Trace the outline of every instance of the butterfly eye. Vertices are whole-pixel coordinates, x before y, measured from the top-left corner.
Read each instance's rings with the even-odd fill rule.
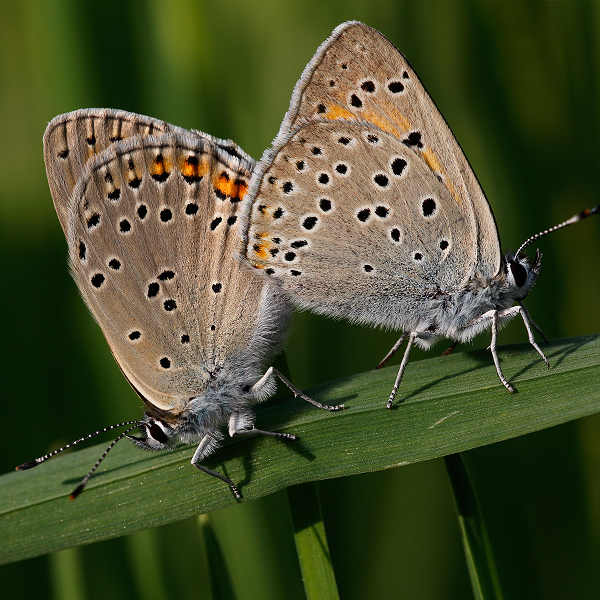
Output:
[[[169,440],[167,436],[161,427],[156,423],[152,423],[148,428],[148,432],[150,436],[155,440],[163,444],[167,444]]]
[[[523,286],[527,280],[528,272],[526,268],[519,262],[514,261],[510,263],[510,268],[515,284],[519,287]]]

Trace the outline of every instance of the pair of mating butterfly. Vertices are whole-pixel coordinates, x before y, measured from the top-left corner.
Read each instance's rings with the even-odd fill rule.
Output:
[[[295,440],[294,435],[256,430],[252,405],[272,394],[276,375],[297,395],[320,408],[336,411],[344,406],[324,406],[301,393],[272,367],[262,374],[267,361],[281,345],[290,312],[288,301],[323,314],[405,331],[390,354],[409,338],[388,404],[390,408],[414,344],[427,348],[442,337],[465,342],[486,328],[492,328],[491,352],[502,384],[513,391],[501,371],[496,350],[497,326],[520,313],[533,346],[547,363],[533,336],[531,319],[520,302],[532,288],[541,269],[539,252],[531,265],[522,250],[546,231],[529,239],[516,253],[502,256],[496,226],[489,204],[454,136],[404,56],[381,33],[353,21],[340,25],[318,50],[296,86],[289,109],[274,144],[257,165],[236,144],[139,115],[113,110],[81,110],[57,117],[49,124],[44,139],[46,168],[54,204],[68,243],[71,270],[83,297],[98,322],[125,377],[148,408],[143,418],[110,427],[128,426],[102,456],[71,496],[78,495],[110,448],[125,436],[144,449],[162,450],[178,442],[199,444],[191,464],[227,483],[237,498],[242,497],[233,482],[199,463],[218,447],[226,423],[231,436],[253,433]],[[599,211],[597,206],[552,229],[557,229]],[[17,468],[32,468],[61,449]],[[139,427],[140,437],[129,434]]]

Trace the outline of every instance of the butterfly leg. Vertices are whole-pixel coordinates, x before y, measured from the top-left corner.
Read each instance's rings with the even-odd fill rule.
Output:
[[[524,306],[520,300],[519,304],[526,313],[529,320],[534,329],[541,335],[547,345],[549,343],[547,338],[543,332],[531,318],[531,317],[527,310]]]
[[[229,435],[232,437],[237,437],[247,435],[264,435],[281,439],[296,440],[297,436],[293,434],[261,430],[254,427],[251,421],[246,413],[235,412],[231,414],[229,421]]]
[[[442,352],[441,356],[446,356],[450,354],[457,346],[459,342],[458,341],[454,341],[444,352]]]
[[[492,310],[482,316],[484,317],[488,316],[491,317],[491,327],[492,339],[489,348],[491,352],[498,376],[503,384],[510,393],[514,393],[514,389],[508,382],[502,372],[499,359],[496,348],[497,344],[498,320],[498,310]]]
[[[404,331],[391,349],[386,355],[379,363],[375,369],[382,369],[385,365],[390,359],[398,350],[404,341],[409,335]]]
[[[501,311],[491,310],[478,317],[474,322],[486,319],[491,319],[491,328],[492,338],[489,348],[492,354],[497,373],[501,381],[509,392],[514,393],[514,388],[508,383],[501,370],[499,358],[497,354],[497,340],[498,324],[499,320],[507,320],[512,318],[518,314],[521,314],[527,331],[530,344],[534,347],[549,368],[549,362],[535,340],[532,328],[532,321],[527,310],[522,305],[511,307]]]
[[[253,386],[252,390],[259,391],[269,381],[272,376],[277,376],[293,393],[295,397],[299,397],[317,407],[325,410],[334,411],[342,410],[345,408],[343,404],[339,405],[325,405],[320,403],[305,395],[302,391],[297,388],[284,376],[276,369],[273,367],[269,367],[269,368],[260,380]]]
[[[387,408],[391,409],[395,397],[405,369],[408,363],[410,352],[411,349],[417,336],[417,333],[411,332],[408,337],[408,341],[402,361],[391,393],[387,403]]]
[[[495,334],[497,334],[497,325],[498,319],[506,320],[520,314],[522,318],[528,334],[528,339],[530,343],[536,350],[545,363],[548,368],[550,367],[548,360],[541,349],[536,342],[532,329],[532,320],[524,306],[520,305],[518,306],[514,306],[499,312],[497,311],[490,311],[482,317],[488,316],[492,313],[495,313],[495,318],[492,314],[492,346],[494,347],[493,354],[495,353]],[[501,379],[507,389],[512,392],[514,391],[501,376]],[[494,360],[498,370],[497,354]]]
[[[209,469],[201,465],[199,462],[214,452],[218,445],[218,439],[214,434],[208,433],[204,437],[198,446],[191,461],[191,464],[198,469],[207,474],[217,478],[229,485],[236,499],[241,499],[242,495],[231,480],[217,472]]]
[[[551,368],[548,360],[541,349],[536,342],[534,336],[532,329],[532,326],[541,332],[532,320],[527,310],[522,304],[518,306],[514,306],[499,313],[499,317],[503,317],[505,313],[510,315],[519,313],[522,318],[528,334],[528,339],[530,343],[536,350],[545,363],[548,368]],[[541,334],[547,342],[547,340],[543,334]]]

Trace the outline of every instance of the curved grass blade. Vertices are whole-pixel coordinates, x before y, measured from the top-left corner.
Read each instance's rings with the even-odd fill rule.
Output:
[[[452,489],[460,527],[464,551],[475,600],[504,600],[493,554],[486,527],[472,483],[465,464],[459,453],[445,456],[445,464]]]
[[[346,403],[347,410],[333,414],[317,411],[300,400],[287,398],[266,403],[257,409],[257,423],[261,428],[291,432],[299,436],[298,442],[284,442],[263,438],[234,439],[205,462],[205,466],[220,471],[238,484],[246,500],[251,500],[295,484],[390,468],[443,456],[522,435],[600,411],[600,336],[587,336],[552,342],[546,349],[552,367],[548,372],[528,344],[500,347],[499,352],[505,374],[519,392],[511,396],[499,382],[488,351],[471,351],[412,363],[402,386],[402,402],[393,411],[383,408],[395,376],[395,367],[368,372],[308,390],[310,395],[324,403]],[[189,464],[194,448],[184,446],[163,454],[145,453],[125,444],[116,448],[78,500],[69,503],[68,495],[104,449],[104,444],[51,460],[30,471],[0,476],[0,563],[10,562],[81,544],[111,538],[235,504],[229,488],[192,468]]]
[[[287,487],[287,494],[294,532],[294,537],[307,600],[339,600],[339,596],[332,565],[316,485],[313,481],[303,484]]]
[[[234,588],[222,549],[209,517],[205,514],[199,516],[199,525],[202,532],[206,548],[206,553],[209,569],[209,577],[212,600],[236,600]]]

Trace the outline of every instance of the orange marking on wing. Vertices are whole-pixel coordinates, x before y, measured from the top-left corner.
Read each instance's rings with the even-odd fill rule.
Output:
[[[244,197],[248,189],[248,183],[241,179],[236,179],[233,183],[233,190],[232,197],[236,198],[240,200]]]
[[[264,260],[268,260],[268,244],[264,243],[255,243],[253,246],[254,255],[260,259]]]
[[[260,215],[265,215],[266,213],[267,207],[264,205],[259,205],[256,209]]]
[[[372,110],[364,110],[358,116],[339,105],[332,105],[327,107],[327,111],[323,116],[329,119],[363,120],[376,126],[385,132],[390,134],[399,139],[401,139],[407,131],[411,128],[410,123],[404,116],[390,105],[385,107],[385,113],[389,115],[389,119],[382,115],[381,112]]]
[[[441,164],[431,148],[428,147],[422,151],[422,155],[426,163],[432,171],[441,173],[445,175]]]
[[[208,166],[206,163],[198,161],[197,157],[193,156],[183,159],[180,163],[180,169],[182,174],[185,178],[192,179],[198,179],[202,177],[206,174],[208,170]]]
[[[383,131],[390,134],[399,139],[403,137],[405,132],[408,130],[408,121],[402,117],[401,125],[404,129],[399,129],[390,121],[382,117],[379,112],[369,111],[364,111],[363,116],[364,120],[375,125]]]
[[[165,160],[163,155],[159,154],[155,159],[153,164],[151,168],[151,174],[156,177],[161,177],[170,173],[172,166],[169,162]]]
[[[229,197],[232,202],[237,202],[241,200],[248,190],[248,184],[246,180],[237,177],[235,180],[231,180],[226,172],[222,172],[214,181],[214,188],[217,195],[222,199]]]
[[[235,182],[231,181],[229,176],[227,172],[223,171],[216,179],[214,182],[214,188],[219,192],[224,195],[232,197],[235,186]]]
[[[356,115],[339,105],[327,105],[327,109],[323,116],[328,119],[334,120],[335,119],[342,119],[356,121],[357,119]]]
[[[262,216],[266,218],[266,220],[270,222],[271,221],[275,220],[274,213],[274,212],[279,209],[276,207],[272,207],[264,205],[259,205],[258,210]],[[265,232],[264,236],[268,235]]]
[[[439,174],[443,176],[443,183],[450,193],[453,199],[460,205],[462,205],[461,199],[454,186],[448,177],[441,163],[433,151],[430,147],[427,147],[421,151],[421,155],[428,166],[435,174]]]
[[[393,122],[397,123],[402,133],[403,134],[411,130],[412,126],[406,117],[391,105],[386,105],[385,111],[390,117]]]

